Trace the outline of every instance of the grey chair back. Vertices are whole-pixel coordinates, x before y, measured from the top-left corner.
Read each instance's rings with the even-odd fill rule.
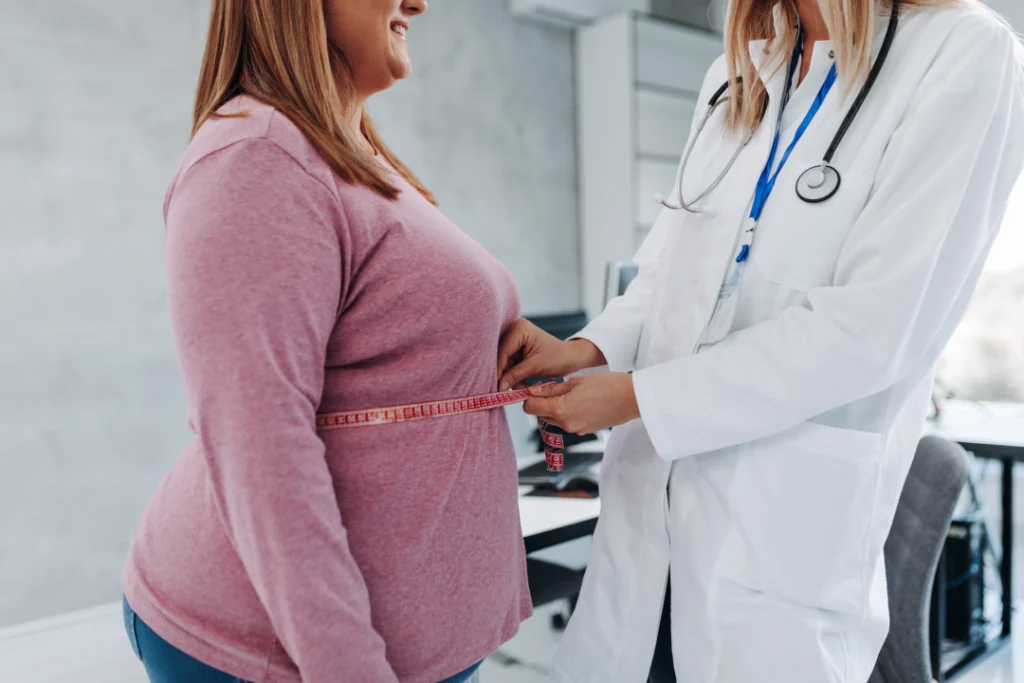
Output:
[[[945,542],[955,507],[967,479],[968,456],[961,446],[930,435],[920,442],[900,498],[884,549],[889,595],[890,630],[868,683],[931,683],[933,679],[929,640],[929,615],[935,573]]]

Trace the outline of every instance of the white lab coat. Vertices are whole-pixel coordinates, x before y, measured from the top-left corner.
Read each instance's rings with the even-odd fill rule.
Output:
[[[632,371],[642,418],[613,430],[601,472],[602,510],[580,599],[555,660],[554,679],[566,683],[643,683],[648,674],[669,572],[673,653],[679,683],[862,683],[868,679],[889,627],[883,547],[926,415],[935,362],[966,308],[1024,160],[1024,107],[1018,46],[1008,29],[978,8],[906,10],[887,63],[833,162],[843,175],[841,189],[830,201],[814,205],[801,202],[793,191],[798,174],[820,161],[850,103],[837,85],[792,155],[765,209],[740,287],[737,314],[721,343],[701,343],[775,128],[764,124],[699,215],[665,210],[636,256],[641,274],[581,335],[601,348],[612,371]],[[739,141],[723,133],[718,112],[702,133],[688,167],[683,187],[691,198],[718,174]],[[806,86],[815,94],[829,67],[829,43],[816,45]],[[703,104],[727,77],[723,59],[708,72],[699,100]],[[772,104],[764,121],[774,122],[786,68],[766,78]],[[784,125],[783,149],[806,108]],[[755,62],[764,62],[763,42],[749,47]]]

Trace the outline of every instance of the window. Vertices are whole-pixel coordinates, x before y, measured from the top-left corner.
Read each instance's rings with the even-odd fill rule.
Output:
[[[937,380],[941,390],[948,391],[963,399],[1013,401],[1024,402],[1024,175],[1014,188],[1004,221],[969,309],[939,364]]]

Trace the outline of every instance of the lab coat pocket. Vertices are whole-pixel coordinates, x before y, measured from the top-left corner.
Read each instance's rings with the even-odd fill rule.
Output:
[[[806,203],[795,194],[795,183],[800,174],[821,161],[793,160],[786,168],[794,170],[781,177],[760,221],[752,251],[751,262],[769,281],[805,292],[815,288],[832,284],[838,256],[853,226],[866,204],[873,182],[869,176],[844,173],[837,194],[821,203]]]
[[[848,613],[860,611],[866,590],[865,577],[874,561],[866,556],[880,465],[881,437],[877,434],[832,427],[806,422],[782,434],[752,444],[738,462],[731,495],[736,513],[727,540],[723,575],[741,585],[810,607]]]

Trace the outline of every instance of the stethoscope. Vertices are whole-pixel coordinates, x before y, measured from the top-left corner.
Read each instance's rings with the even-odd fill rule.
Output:
[[[838,148],[871,90],[885,62],[894,39],[899,19],[899,0],[894,0],[887,30],[881,49],[865,83],[830,144],[820,164],[812,167],[800,175],[796,183],[796,195],[807,203],[819,203],[828,200],[837,193],[841,184],[841,175],[831,162]],[[753,136],[753,131],[740,144],[724,168],[707,188],[688,202],[683,195],[683,180],[688,162],[698,139],[705,126],[717,107],[731,99],[723,96],[731,84],[727,80],[712,96],[692,140],[684,152],[678,178],[679,205],[673,205],[659,198],[661,204],[670,210],[685,210],[691,213],[700,213],[701,209],[696,206],[719,186]],[[836,78],[834,64],[830,79]],[[779,124],[782,113],[780,107]]]

